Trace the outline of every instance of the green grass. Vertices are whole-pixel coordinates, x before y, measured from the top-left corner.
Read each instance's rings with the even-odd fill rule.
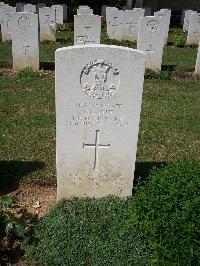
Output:
[[[16,76],[0,76],[0,109],[8,110],[8,114],[1,112],[0,127],[0,160],[4,160],[42,162],[45,164],[44,168],[25,175],[25,177],[33,181],[51,183],[55,183],[56,178],[55,169],[55,109],[54,78],[50,76],[39,75],[35,77],[27,79],[19,78]],[[177,81],[173,80],[164,81],[160,80],[154,80],[150,81],[146,80],[144,90],[139,138],[137,158],[138,162],[161,162],[183,156],[190,158],[200,159],[199,141],[200,129],[200,97],[199,82],[192,80]],[[7,174],[9,177],[9,170]]]

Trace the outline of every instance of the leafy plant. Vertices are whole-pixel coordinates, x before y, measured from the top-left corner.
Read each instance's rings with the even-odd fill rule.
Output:
[[[162,70],[162,71],[160,70],[156,71],[151,69],[146,69],[145,72],[145,76],[144,74],[145,79],[153,80],[154,79],[166,80],[170,80],[171,78],[171,71],[167,70]]]
[[[3,250],[5,247],[4,242],[5,244],[5,239],[6,237],[8,243],[13,242],[13,236],[19,238],[23,238],[24,236],[24,229],[23,225],[19,219],[12,213],[11,213],[9,209],[13,206],[14,201],[13,198],[12,198],[8,196],[3,196],[1,197],[0,198],[0,229],[1,227],[0,234],[0,250]]]
[[[184,37],[182,36],[175,35],[173,38],[173,44],[177,47],[185,47],[186,43],[186,41]]]
[[[199,193],[200,189],[200,161],[194,161],[192,162],[184,160],[169,163],[168,166],[153,170],[148,178],[145,182],[140,184],[137,188],[135,204],[136,204],[137,219],[140,225],[140,229],[146,234],[147,238],[155,259],[160,265],[180,265],[185,266],[200,265],[200,197]]]
[[[104,44],[115,45],[127,47],[135,49],[136,47],[137,46],[135,41],[123,40],[121,41],[113,39],[108,39],[110,38],[106,35],[103,35],[101,38],[101,43]]]
[[[36,71],[35,71],[31,68],[29,67],[27,67],[17,73],[17,78],[20,79],[26,80],[39,77],[40,75],[40,73]]]
[[[31,229],[27,238],[24,244],[26,260],[31,263],[37,263],[41,265],[119,265],[150,265],[150,253],[144,242],[143,236],[136,226],[129,223],[130,218],[134,209],[133,197],[127,199],[112,197],[99,199],[92,199],[88,198],[82,199],[75,198],[67,200],[61,200],[58,204],[54,206],[50,212],[35,225]]]

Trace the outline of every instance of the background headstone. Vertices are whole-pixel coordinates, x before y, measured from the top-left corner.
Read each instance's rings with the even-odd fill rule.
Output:
[[[145,11],[145,9],[141,8],[134,8],[133,10],[138,13],[139,13],[141,17],[144,17]]]
[[[24,5],[24,12],[35,13],[36,13],[36,5],[29,4],[25,4],[27,5]]]
[[[1,28],[2,39],[2,43],[3,42],[11,40],[11,33],[12,27],[11,25],[13,16],[16,12],[16,9],[17,8],[6,5],[3,5],[0,9]]]
[[[56,41],[55,33],[56,29],[56,22],[55,13],[55,9],[49,7],[39,8],[39,14],[40,32],[40,40],[41,42],[46,40],[51,41]]]
[[[38,15],[36,14],[31,13],[19,12],[14,15],[12,22],[12,45],[13,63],[13,67],[15,70],[19,70],[23,69],[27,67],[30,67],[35,70],[39,70],[39,54],[38,31]]]
[[[154,70],[160,70],[161,68],[164,43],[164,35],[162,31],[164,30],[162,27],[162,19],[158,19],[160,18],[156,16],[149,16],[140,19],[139,28],[138,40],[137,45],[137,49],[146,53],[146,68],[148,68]]]
[[[159,11],[154,13],[154,16],[158,17],[161,20],[162,24],[162,32],[164,35],[165,45],[167,45],[168,37],[170,23],[171,15],[171,10],[167,9],[162,9]]]
[[[187,38],[187,44],[199,44],[200,38],[200,13],[192,13],[190,19],[189,28]]]
[[[183,27],[183,31],[188,31],[189,29],[190,20],[192,12],[193,13],[198,13],[195,11],[191,10],[187,10],[185,11],[184,22]]]
[[[115,46],[97,45],[89,46],[76,46],[63,48],[56,50],[56,143],[57,155],[56,159],[57,171],[57,194],[58,198],[75,196],[80,197],[86,196],[93,197],[102,197],[111,194],[119,196],[127,196],[132,195],[132,191],[135,165],[143,87],[145,54],[139,51],[127,48]]]
[[[61,5],[53,5],[51,8],[55,10],[56,24],[63,24],[63,6]]]
[[[77,10],[77,15],[86,15],[93,14],[93,10],[89,8],[91,7],[87,6],[79,6],[79,8]]]
[[[145,10],[144,15],[145,16],[151,16],[151,7],[144,7]]]
[[[108,35],[110,39],[122,40],[123,38],[123,16],[124,12],[123,10],[119,10],[116,8],[107,8],[106,11],[107,30],[107,35]]]
[[[199,41],[199,46],[197,56],[195,68],[195,74],[200,75],[200,43]]]
[[[101,17],[97,15],[75,15],[74,18],[74,45],[96,44],[99,44],[100,42],[101,28]]]

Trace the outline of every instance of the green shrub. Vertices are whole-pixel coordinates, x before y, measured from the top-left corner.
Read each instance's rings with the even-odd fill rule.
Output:
[[[155,259],[158,263],[158,265],[166,265],[195,266],[200,265],[200,181],[200,162],[179,161],[170,163],[168,166],[153,170],[147,180],[139,185],[136,192],[136,197],[135,201],[137,213],[137,218],[140,225],[140,230],[143,230],[147,237]]]
[[[186,41],[184,37],[185,36],[181,36],[175,35],[173,38],[173,44],[177,47],[185,47],[186,43]]]
[[[136,42],[127,40],[123,40],[121,41],[113,39],[108,39],[110,38],[106,35],[103,35],[101,38],[101,44],[105,44],[112,45],[122,46],[131,48],[136,49]]]
[[[129,223],[130,218],[134,209],[133,204],[133,198],[124,199],[115,197],[110,197],[99,199],[79,199],[75,198],[70,200],[61,200],[58,204],[53,207],[51,211],[30,230],[28,237],[24,244],[26,260],[31,263],[38,263],[41,265],[88,265],[86,266],[95,265],[150,265],[149,260],[150,254],[146,247],[142,236],[138,229],[133,224]]]
[[[146,69],[145,72],[144,78],[147,79],[152,80],[156,79],[165,80],[170,80],[171,78],[171,71],[167,70],[161,70],[163,71],[159,70],[157,71],[150,69]]]
[[[16,77],[18,78],[16,79],[29,80],[27,79],[38,78],[40,75],[40,73],[36,71],[29,67],[27,67],[17,73]]]
[[[24,237],[24,228],[22,223],[14,214],[10,212],[10,208],[11,208],[14,202],[13,198],[12,198],[8,196],[0,196],[0,253],[6,249],[5,243],[13,244],[15,238],[20,238]],[[0,266],[1,264],[1,255],[0,257]]]

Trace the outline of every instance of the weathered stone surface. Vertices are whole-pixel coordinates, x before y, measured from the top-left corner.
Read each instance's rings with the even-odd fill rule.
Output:
[[[24,5],[24,12],[32,13],[36,13],[36,5],[29,4],[25,4],[27,5]]]
[[[149,16],[140,19],[139,30],[138,40],[137,45],[137,49],[146,53],[146,68],[152,69],[155,70],[160,70],[161,68],[164,43],[164,37],[165,35],[161,32],[163,31],[162,24],[163,26],[162,18],[160,19],[159,17],[155,16]]]
[[[58,198],[77,196],[102,197],[111,194],[121,196],[130,196],[132,192],[138,135],[142,97],[144,73],[144,65],[145,57],[144,53],[132,49],[116,46],[94,45],[86,46],[76,46],[63,48],[56,50],[56,144],[57,154],[56,158],[57,170],[57,192]]]
[[[123,38],[123,17],[124,12],[123,10],[119,10],[116,8],[108,8],[107,6],[106,13],[107,31],[107,35],[108,35],[110,39],[122,40]]]
[[[77,10],[77,15],[88,15],[91,14],[89,15],[93,14],[93,10],[89,8],[91,7],[87,6],[79,6],[79,8]]]
[[[0,14],[1,26],[2,42],[3,42],[11,40],[11,34],[12,26],[11,28],[12,18],[15,13],[16,13],[16,9],[17,8],[6,5],[2,5],[0,9]]]
[[[199,41],[199,46],[197,56],[195,69],[195,73],[198,75],[200,75],[200,43]]]
[[[134,8],[133,10],[138,13],[139,13],[140,17],[144,17],[145,9],[141,8]]]
[[[63,6],[61,5],[53,5],[51,8],[55,10],[56,24],[63,24]]]
[[[52,41],[56,41],[55,33],[56,29],[56,24],[55,9],[49,7],[39,8],[39,14],[40,32],[40,41],[46,41],[44,40]]]
[[[192,13],[190,17],[189,29],[188,31],[187,40],[187,44],[199,44],[200,38],[200,13]]]
[[[161,20],[162,24],[162,32],[164,35],[165,45],[167,45],[168,37],[169,28],[170,24],[171,14],[171,10],[167,9],[162,9],[159,11],[154,13],[154,16],[158,17]]]
[[[100,44],[101,26],[101,17],[97,15],[75,15],[74,18],[74,45]]]
[[[20,70],[24,68],[29,67],[33,68],[34,70],[38,70],[39,68],[39,54],[38,31],[38,16],[37,14],[21,12],[22,13],[16,13],[13,18],[12,25],[12,44],[13,64],[13,68],[16,70]]]
[[[188,31],[189,30],[190,18],[192,13],[198,13],[196,11],[190,10],[186,10],[185,13],[184,18],[183,31]]]

